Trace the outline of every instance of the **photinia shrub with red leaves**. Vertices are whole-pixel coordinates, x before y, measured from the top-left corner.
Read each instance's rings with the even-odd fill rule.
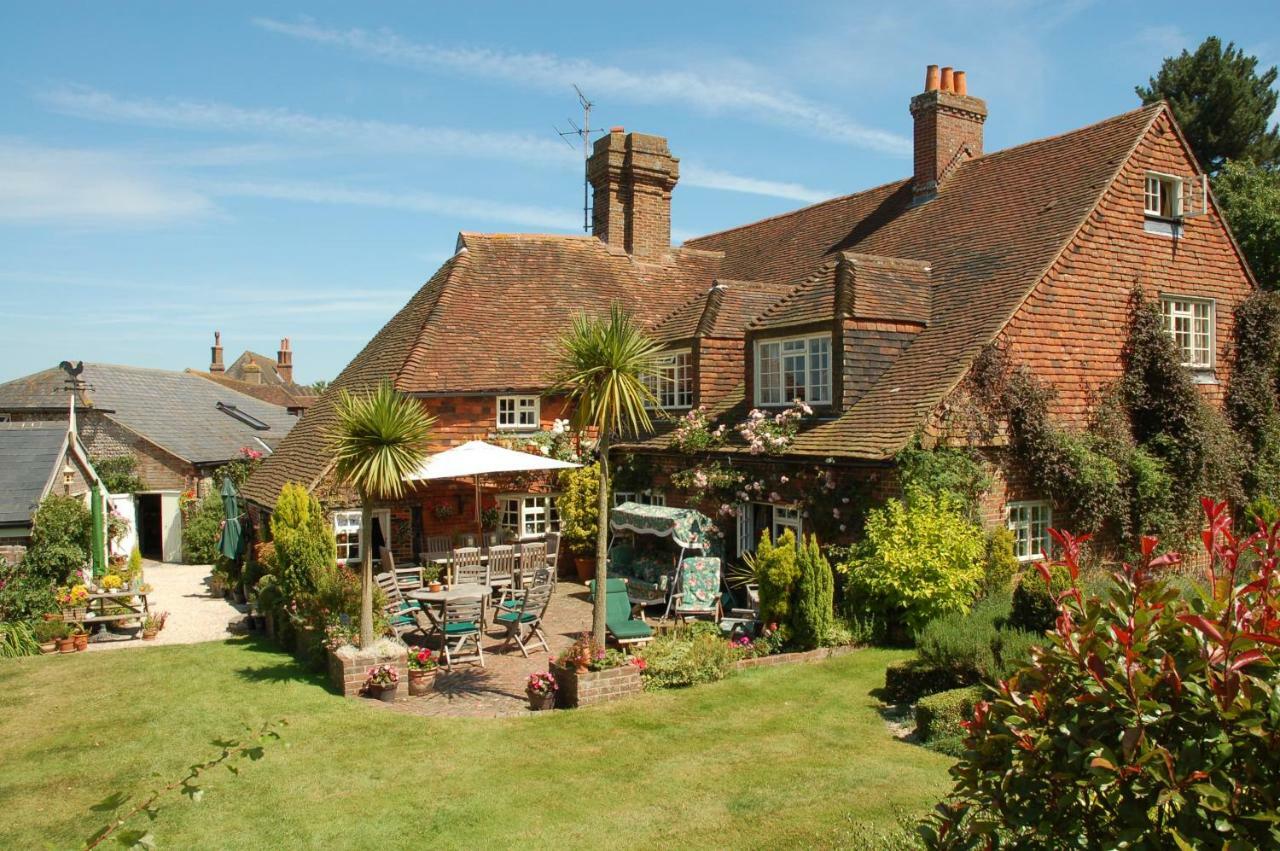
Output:
[[[1158,554],[1156,538],[1142,540],[1143,564],[1122,566],[1102,596],[1086,597],[1079,584],[1081,538],[1051,529],[1070,583],[1056,595],[1060,613],[1044,647],[1036,649],[1026,667],[995,686],[967,724],[966,754],[951,771],[957,785],[919,831],[930,848],[1061,847],[1280,848],[1280,522],[1237,538],[1226,503],[1202,500],[1208,525],[1201,535],[1208,556],[1202,591],[1188,600],[1167,582],[1166,569],[1182,560],[1177,553]],[[1049,565],[1040,570],[1047,582]]]

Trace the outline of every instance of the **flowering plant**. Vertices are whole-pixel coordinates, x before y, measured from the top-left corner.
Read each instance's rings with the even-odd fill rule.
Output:
[[[605,658],[605,650],[594,639],[590,633],[584,632],[558,657],[557,663],[563,667],[589,668],[596,660]]]
[[[399,680],[398,673],[394,666],[382,664],[368,669],[365,685],[366,689],[392,687],[398,684]]]
[[[812,408],[798,398],[792,406],[772,416],[758,409],[752,409],[746,421],[736,428],[748,444],[749,452],[754,455],[763,454],[779,454],[789,447],[796,435],[800,419],[813,413]]]
[[[743,473],[720,462],[716,462],[706,466],[700,465],[674,473],[671,477],[672,484],[681,489],[694,493],[703,493],[721,491],[730,491],[738,487],[744,479]]]
[[[349,618],[339,617],[326,625],[324,629],[324,646],[330,650],[336,650],[340,647],[357,644],[358,629]]]
[[[88,601],[89,595],[87,587],[83,584],[77,584],[73,586],[63,586],[58,589],[57,596],[57,602],[62,606],[78,606],[83,605]]]
[[[692,409],[679,420],[672,434],[672,447],[682,452],[691,453],[718,447],[724,443],[726,426],[722,424],[712,430],[706,406],[702,405]]]
[[[121,577],[113,573],[108,573],[102,579],[101,584],[104,589],[111,590],[115,590],[120,589],[123,585],[123,581]]]
[[[431,650],[427,648],[422,648],[417,651],[410,653],[408,659],[408,666],[411,671],[429,671],[434,670],[437,666],[437,662],[433,655]]]
[[[647,661],[642,657],[638,656],[634,656],[629,659],[628,664],[643,672],[647,667]]]
[[[546,695],[554,693],[558,690],[558,685],[552,674],[548,672],[537,672],[529,675],[526,685],[526,689],[528,693],[536,695]]]

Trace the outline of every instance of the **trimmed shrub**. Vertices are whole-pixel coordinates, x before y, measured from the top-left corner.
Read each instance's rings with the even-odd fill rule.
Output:
[[[1005,595],[1009,593],[1012,581],[1020,566],[1014,551],[1014,534],[1006,527],[1000,526],[989,531],[986,536],[984,570],[980,592],[984,596],[992,596]]]
[[[955,497],[914,491],[906,501],[891,499],[884,506],[869,513],[865,540],[855,548],[852,559],[841,567],[847,575],[846,596],[856,607],[863,611],[879,611],[900,617],[910,629],[918,629],[930,620],[946,613],[967,611],[982,584],[985,543],[982,531],[962,514],[962,506]]]
[[[92,523],[89,510],[83,501],[76,497],[53,494],[41,501],[32,518],[32,542],[21,562],[22,571],[43,583],[60,584],[66,582],[71,573],[89,564]]]
[[[790,632],[793,590],[799,576],[795,536],[787,529],[774,544],[768,530],[764,530],[754,557],[756,576],[759,588],[761,620],[766,624],[777,623],[787,641],[791,639]]]
[[[188,564],[217,564],[221,557],[217,547],[224,515],[224,511],[220,496],[211,490],[202,500],[188,504],[184,512],[182,536],[183,561]]]
[[[914,713],[917,734],[921,741],[928,742],[938,738],[961,737],[964,732],[960,724],[972,717],[974,705],[985,695],[982,686],[969,686],[941,692],[923,697],[916,703]]]
[[[825,643],[832,628],[834,583],[831,566],[819,548],[816,536],[811,536],[798,547],[796,563],[797,571],[791,615],[791,635],[793,643],[800,649],[807,650],[815,648]]]
[[[271,519],[271,524],[275,561],[274,573],[280,594],[288,601],[296,600],[302,594],[315,592],[318,573],[331,569],[336,565],[336,544],[333,532],[318,501],[302,485],[287,482],[282,489]]]
[[[961,683],[974,683],[980,680],[994,681],[1006,677],[1027,660],[1030,646],[1045,643],[1041,635],[1006,626],[1012,607],[1010,595],[981,599],[967,615],[953,614],[933,620],[916,636],[918,651],[922,660],[929,664],[951,671]]]
[[[885,702],[897,704],[913,703],[923,696],[969,685],[952,670],[934,665],[919,659],[912,659],[890,664],[886,669],[884,693]]]
[[[562,492],[556,503],[560,518],[562,543],[569,552],[582,555],[596,554],[599,516],[598,505],[599,483],[599,468],[596,463],[579,468],[564,470],[559,475],[559,486]]]

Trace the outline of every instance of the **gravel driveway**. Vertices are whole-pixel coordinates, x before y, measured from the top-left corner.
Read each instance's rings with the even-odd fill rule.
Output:
[[[100,650],[151,646],[161,644],[184,644],[222,640],[241,633],[244,612],[221,597],[214,597],[209,592],[207,584],[211,569],[210,565],[180,565],[146,561],[144,565],[144,580],[154,587],[148,601],[151,613],[169,612],[166,626],[153,642],[138,639],[90,641],[90,650]]]

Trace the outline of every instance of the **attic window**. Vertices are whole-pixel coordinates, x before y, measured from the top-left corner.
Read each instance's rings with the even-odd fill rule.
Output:
[[[236,406],[218,402],[216,405],[217,409],[256,430],[262,431],[269,430],[271,426]]]
[[[1177,219],[1182,217],[1182,180],[1178,177],[1156,173],[1148,173],[1146,176],[1144,210],[1147,216],[1169,219]]]

